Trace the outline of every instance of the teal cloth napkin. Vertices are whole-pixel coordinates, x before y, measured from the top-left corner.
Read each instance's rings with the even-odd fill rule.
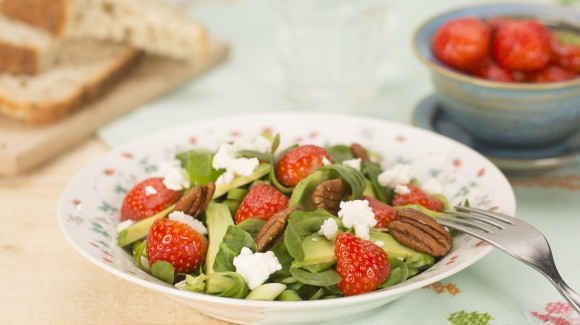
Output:
[[[190,14],[205,24],[215,38],[228,42],[232,48],[231,56],[226,62],[168,95],[148,104],[100,129],[97,134],[107,144],[114,147],[147,133],[195,119],[251,112],[298,109],[285,97],[282,72],[279,67],[273,46],[267,2],[258,0],[245,0],[229,2],[217,2],[192,9]],[[580,324],[580,315],[576,314],[542,275],[498,250],[494,250],[489,255],[465,270],[428,287],[417,290],[360,319],[337,324],[557,324],[563,325]],[[578,165],[549,174],[512,180],[516,192],[518,216],[530,222],[543,232],[551,244],[556,262],[562,276],[574,288],[580,288],[580,167]],[[421,66],[412,53],[410,42],[413,31],[423,20],[434,14],[475,1],[456,0],[443,2],[423,0],[398,1],[396,12],[397,20],[389,40],[383,87],[379,99],[367,107],[360,107],[350,112],[409,124],[414,106],[432,91],[427,69]]]

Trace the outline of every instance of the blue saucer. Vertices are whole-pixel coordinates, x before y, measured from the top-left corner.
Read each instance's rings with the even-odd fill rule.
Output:
[[[435,95],[431,95],[421,101],[414,112],[413,117],[413,124],[424,129],[430,130],[458,141],[470,147],[484,155],[505,172],[527,172],[540,171],[569,165],[580,160],[580,130],[564,141],[553,145],[535,148],[524,148],[497,146],[483,142],[475,138],[464,129],[455,123],[441,108]]]

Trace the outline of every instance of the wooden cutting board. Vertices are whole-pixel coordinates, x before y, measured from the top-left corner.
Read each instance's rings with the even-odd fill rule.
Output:
[[[79,110],[69,117],[56,123],[43,126],[33,126],[20,123],[0,116],[0,175],[13,175],[24,172],[57,155],[73,145],[93,134],[97,128],[141,105],[158,97],[200,74],[219,63],[228,55],[228,45],[216,41],[212,46],[212,57],[206,65],[197,65],[156,57],[146,57],[130,75],[113,89],[103,98]]]

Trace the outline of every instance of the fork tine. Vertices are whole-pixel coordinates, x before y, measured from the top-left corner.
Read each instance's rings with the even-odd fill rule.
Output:
[[[493,229],[484,223],[476,222],[472,219],[463,219],[451,216],[451,217],[445,215],[437,217],[437,221],[443,225],[443,222],[450,225],[451,228],[453,228],[464,231],[463,229],[464,228],[460,229],[456,226],[467,227],[473,231],[477,230],[485,233],[486,234],[493,234],[495,230],[500,230],[498,229]]]
[[[509,224],[515,224],[517,223],[517,219],[508,216],[503,214],[486,210],[471,207],[461,206],[456,206],[453,208],[460,210],[475,213],[499,220]]]
[[[464,226],[454,222],[449,222],[442,220],[438,221],[440,224],[449,228],[458,230],[464,233],[475,237],[485,241],[489,243],[489,239],[484,235],[490,235],[482,230],[468,226]]]
[[[488,217],[482,214],[468,213],[459,212],[457,211],[445,210],[444,212],[452,216],[456,216],[471,220],[478,222],[487,224],[495,227],[499,229],[505,229],[505,226],[497,222],[497,219]]]

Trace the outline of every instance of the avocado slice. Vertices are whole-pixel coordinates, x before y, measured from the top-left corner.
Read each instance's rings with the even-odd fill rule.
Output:
[[[158,219],[163,218],[172,213],[176,205],[173,205],[165,210],[155,215],[145,219],[143,219],[130,226],[119,233],[117,238],[117,242],[120,247],[126,246],[142,238],[146,237],[152,224]],[[271,165],[264,163],[258,166],[252,175],[248,176],[243,176],[235,178],[231,183],[217,185],[213,197],[213,199],[217,198],[225,194],[229,191],[247,184],[268,174]]]
[[[208,230],[208,235],[209,241],[208,250],[206,256],[206,274],[214,273],[213,265],[217,254],[219,250],[219,247],[227,230],[230,225],[234,225],[233,218],[227,205],[221,203],[211,202],[206,209],[206,222]]]

